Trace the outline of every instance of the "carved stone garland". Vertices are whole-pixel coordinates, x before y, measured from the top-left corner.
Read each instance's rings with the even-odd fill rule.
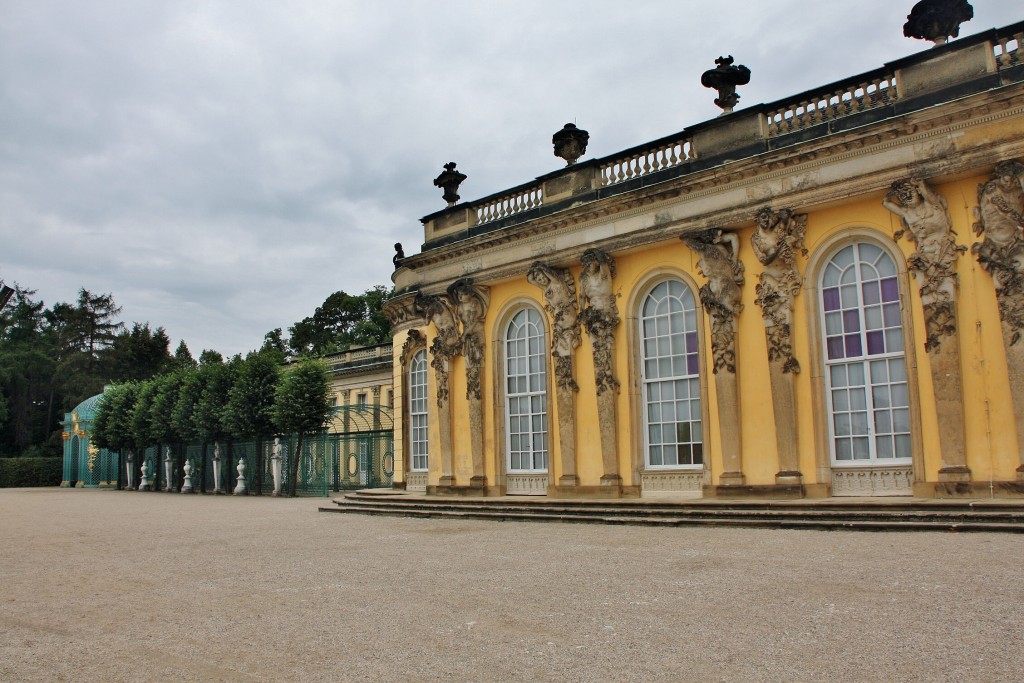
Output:
[[[894,234],[896,241],[908,231],[917,248],[907,261],[908,267],[916,274],[926,325],[926,341],[924,346],[929,355],[937,408],[942,461],[939,482],[970,482],[970,470],[966,467],[960,350],[957,320],[957,278],[956,263],[958,255],[966,251],[966,247],[957,244],[948,213],[946,200],[931,189],[922,179],[908,179],[893,183],[883,203],[884,207],[901,217],[903,228]]]
[[[551,353],[555,367],[555,381],[558,412],[558,428],[562,470],[559,480],[559,487],[572,487],[578,484],[575,459],[576,444],[575,435],[576,425],[575,394],[580,389],[573,376],[573,352],[581,343],[577,294],[573,275],[566,269],[552,267],[538,261],[531,265],[526,280],[542,290],[545,298],[545,309],[552,319]]]
[[[451,412],[449,390],[449,373],[451,361],[460,349],[460,339],[453,306],[448,297],[417,294],[414,304],[415,312],[431,322],[435,326],[436,334],[430,346],[431,364],[435,374],[441,461],[440,487],[451,487],[455,481],[453,473]]]
[[[781,362],[785,373],[800,373],[800,364],[793,355],[791,333],[794,298],[801,291],[802,279],[796,265],[796,253],[807,254],[807,250],[803,248],[807,218],[806,214],[795,214],[787,209],[774,212],[765,207],[756,213],[756,227],[751,240],[755,254],[765,269],[759,276],[759,282],[755,287],[756,298],[755,302],[762,310],[762,315],[765,321],[769,360],[774,363]]]
[[[1024,328],[1024,163],[1017,161],[1008,161],[997,164],[989,181],[979,186],[979,205],[976,212],[975,234],[985,236],[982,242],[974,243],[971,250],[977,257],[979,264],[992,275],[999,307],[1004,345],[1008,366],[1020,454],[1021,465],[1017,468],[1017,479],[1024,482],[1024,345],[1021,341]]]
[[[457,316],[462,325],[462,332],[459,340],[460,350],[466,365],[467,391],[466,396],[469,406],[471,453],[472,466],[471,487],[483,490],[487,486],[484,470],[482,375],[485,342],[484,333],[484,322],[489,302],[488,289],[475,285],[470,278],[463,278],[451,284],[448,288],[448,295],[455,305]]]
[[[781,485],[800,484],[802,480],[799,463],[795,376],[801,366],[793,354],[791,334],[794,299],[801,289],[802,280],[796,264],[797,252],[806,255],[807,251],[803,247],[807,218],[806,214],[795,214],[787,208],[776,212],[764,207],[755,214],[756,228],[750,240],[755,254],[765,269],[759,276],[759,282],[755,288],[756,297],[755,302],[761,308],[765,324],[780,471],[776,474],[776,483]]]
[[[612,287],[616,272],[614,261],[610,255],[598,249],[588,249],[581,256],[582,271],[580,277],[581,311],[578,318],[587,331],[592,347],[598,407],[599,429],[602,454],[603,472],[601,484],[607,486],[619,486],[621,478],[618,472],[617,445],[616,395],[620,385],[614,374],[613,347],[615,329],[620,323],[615,296]]]
[[[721,486],[742,485],[745,481],[742,471],[738,379],[736,372],[737,356],[735,345],[736,319],[743,307],[741,300],[741,288],[744,283],[744,268],[738,257],[740,240],[736,235],[715,228],[681,236],[681,240],[699,256],[698,266],[701,273],[708,281],[699,291],[701,303],[710,317],[714,368],[720,420],[724,470],[719,479]]]

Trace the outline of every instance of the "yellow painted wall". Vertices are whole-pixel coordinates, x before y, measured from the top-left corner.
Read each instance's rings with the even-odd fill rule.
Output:
[[[959,258],[960,287],[959,304],[967,460],[975,480],[1014,480],[1019,458],[997,303],[991,278],[968,251]],[[748,484],[772,484],[779,468],[764,327],[760,309],[755,303],[755,286],[762,268],[749,245],[753,225],[738,230],[746,279],[737,337],[743,470]],[[614,282],[622,321],[615,338],[616,375],[622,386],[618,399],[619,470],[625,485],[639,485],[633,478],[633,456],[644,440],[633,428],[638,380],[633,362],[638,350],[630,347],[630,325],[636,325],[637,288],[651,284],[651,272],[674,270],[688,274],[699,286],[706,281],[697,269],[697,256],[676,239],[627,253],[614,254],[618,274]],[[818,483],[819,445],[827,442],[827,425],[815,405],[813,382],[820,381],[820,369],[813,368],[811,346],[822,343],[811,335],[811,316],[818,316],[818,301],[808,301],[806,290],[797,297],[793,314],[793,348],[802,370],[797,377],[797,406],[799,418],[800,466],[806,483]],[[886,237],[906,259],[916,248],[907,237],[894,244],[891,236],[901,228],[899,218],[881,206],[883,193],[876,193],[845,204],[808,212],[806,246],[809,255],[797,259],[801,272],[813,285],[819,274],[806,272],[808,264],[836,235],[859,229],[873,230]],[[523,278],[491,285],[486,327],[488,335],[483,376],[486,477],[495,482],[505,445],[498,442],[495,403],[501,373],[493,370],[496,354],[495,340],[500,339],[511,305],[527,300],[543,311],[541,292]],[[937,417],[928,355],[924,352],[924,318],[915,276],[905,275],[914,344],[907,367],[917,366],[921,439],[926,480],[936,482],[940,465]],[[582,486],[597,486],[602,473],[591,345],[585,333],[576,354],[575,375],[580,388],[577,398],[577,471]],[[454,468],[458,484],[467,484],[472,473],[469,418],[464,361],[460,356],[451,363],[451,386]],[[958,241],[968,248],[976,239],[972,232],[978,184],[987,178],[977,177],[931,185],[947,199]],[[703,314],[702,354],[706,383],[705,457],[709,459],[714,484],[723,470],[708,318]],[[554,481],[561,474],[552,365],[549,358],[549,467]],[[396,337],[395,406],[403,405],[400,354],[403,334]],[[431,482],[439,476],[439,440],[435,429],[431,433]],[[435,378],[430,371],[431,423],[436,425]],[[396,434],[396,461],[402,451]],[[550,343],[550,322],[545,314],[548,338]],[[579,267],[571,268],[578,283]]]

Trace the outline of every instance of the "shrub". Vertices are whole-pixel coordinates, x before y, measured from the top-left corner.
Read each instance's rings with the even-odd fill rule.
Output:
[[[23,458],[6,458],[0,459],[0,487],[40,487],[59,486],[62,480],[62,458],[47,457],[41,458],[21,457]]]

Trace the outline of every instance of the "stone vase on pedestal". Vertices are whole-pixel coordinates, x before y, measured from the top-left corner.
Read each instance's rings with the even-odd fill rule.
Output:
[[[240,458],[236,468],[238,474],[236,486],[233,492],[234,495],[244,495],[248,493],[248,489],[247,482],[245,477],[246,465],[244,458]]]
[[[193,493],[194,491],[192,477],[193,468],[190,460],[186,459],[183,469],[184,475],[183,485],[181,489],[181,493]]]

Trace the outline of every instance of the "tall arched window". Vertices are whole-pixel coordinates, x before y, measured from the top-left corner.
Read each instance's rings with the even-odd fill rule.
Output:
[[[414,354],[409,365],[409,404],[410,434],[409,438],[411,465],[411,470],[420,472],[428,470],[428,427],[427,410],[428,406],[427,389],[427,350],[421,349]]]
[[[539,313],[531,308],[524,308],[515,314],[506,329],[505,342],[505,379],[507,467],[509,472],[542,472],[547,470],[547,412],[546,345],[543,323]]]
[[[821,304],[824,321],[827,394],[833,465],[854,465],[904,464],[911,462],[911,446],[908,389],[899,291],[896,267],[891,257],[878,246],[868,243],[857,243],[842,248],[826,264],[821,277]]]
[[[694,297],[689,287],[677,280],[667,280],[654,287],[642,302],[640,325],[646,456],[646,466],[650,468],[700,467],[703,463],[702,414],[700,398],[697,317]]]

